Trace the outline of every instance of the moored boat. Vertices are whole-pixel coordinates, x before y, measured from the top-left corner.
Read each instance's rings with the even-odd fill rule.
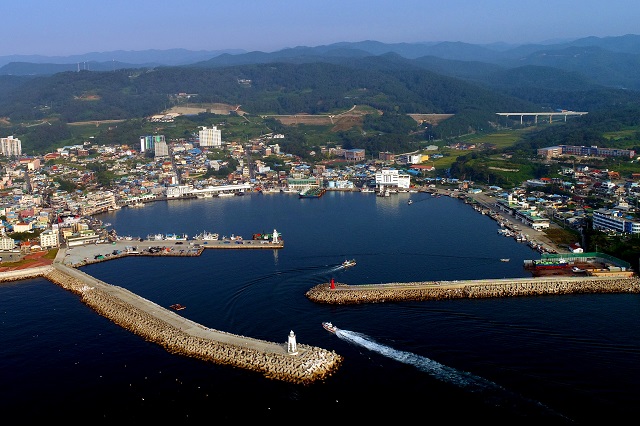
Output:
[[[179,234],[169,233],[164,236],[164,240],[171,241],[186,241],[188,238],[187,234]]]
[[[571,265],[568,262],[568,261],[562,258],[557,259],[544,259],[533,262],[534,268],[535,269],[543,270],[548,269],[563,269],[570,268]]]
[[[345,260],[342,264],[341,266],[345,268],[351,267],[356,265],[356,263],[355,259],[350,259],[352,260]]]
[[[217,233],[212,233],[205,231],[203,233],[196,235],[194,239],[198,240],[211,241],[215,241],[219,239],[219,234]]]
[[[337,331],[337,327],[336,327],[330,322],[322,322],[322,325],[324,329],[332,333],[336,333]]]
[[[322,197],[325,193],[327,189],[320,187],[312,187],[302,191],[299,194],[299,198],[318,198]]]

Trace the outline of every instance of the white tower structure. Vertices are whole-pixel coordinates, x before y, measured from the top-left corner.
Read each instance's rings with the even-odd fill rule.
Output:
[[[287,353],[291,355],[297,355],[298,353],[295,333],[291,330],[288,337],[287,348]]]
[[[279,234],[275,228],[272,235],[272,241],[273,243],[277,243],[279,242],[278,237],[279,239]]]

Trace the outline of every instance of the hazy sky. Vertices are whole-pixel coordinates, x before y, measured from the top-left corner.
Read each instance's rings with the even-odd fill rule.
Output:
[[[136,50],[182,48],[193,50],[243,49],[270,52],[288,47],[324,45],[344,41],[374,40],[386,43],[414,42],[459,41],[477,44],[497,42],[524,43],[571,39],[589,36],[605,37],[640,33],[640,0],[539,0],[535,1],[475,0],[258,0],[235,1],[231,0],[4,0],[0,6],[1,25],[0,56],[16,54],[58,56],[118,50]]]

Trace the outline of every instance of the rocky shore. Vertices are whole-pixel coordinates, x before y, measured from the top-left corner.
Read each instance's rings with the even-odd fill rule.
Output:
[[[312,288],[305,293],[306,297],[313,302],[329,304],[352,304],[453,299],[551,295],[586,293],[640,293],[640,279],[636,276],[629,278],[603,277],[562,277],[545,279],[535,278],[486,280],[455,282],[432,282],[394,283],[374,285],[350,285],[335,283],[333,289],[329,283],[320,284]]]

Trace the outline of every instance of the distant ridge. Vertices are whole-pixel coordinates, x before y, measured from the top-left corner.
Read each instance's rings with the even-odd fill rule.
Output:
[[[405,61],[403,66],[415,66],[452,77],[494,85],[495,81],[490,78],[492,73],[526,66],[545,67],[571,73],[580,73],[585,82],[613,88],[640,90],[640,77],[637,72],[640,67],[640,35],[629,34],[615,37],[589,37],[568,41],[515,45],[504,43],[495,43],[483,45],[458,42],[404,43],[387,44],[371,40],[356,42],[343,42],[312,47],[300,46],[269,52],[236,50],[194,51],[183,49],[99,52],[63,57],[50,57],[35,55],[17,55],[0,57],[0,75],[27,76],[50,75],[65,71],[75,71],[87,69],[93,71],[114,71],[119,69],[168,67],[175,66],[205,68],[214,68],[280,62],[295,64],[322,62],[341,64],[371,56],[396,55],[397,62]]]
[[[76,64],[86,62],[121,62],[127,67],[134,65],[137,67],[151,65],[164,65],[169,66],[184,65],[209,59],[222,54],[231,54],[238,55],[247,52],[239,49],[230,49],[209,51],[201,50],[196,51],[184,49],[169,49],[165,50],[149,49],[151,50],[133,51],[120,50],[107,52],[92,52],[84,54],[65,56],[21,55],[0,56],[0,68],[8,64],[14,62],[38,64]]]

